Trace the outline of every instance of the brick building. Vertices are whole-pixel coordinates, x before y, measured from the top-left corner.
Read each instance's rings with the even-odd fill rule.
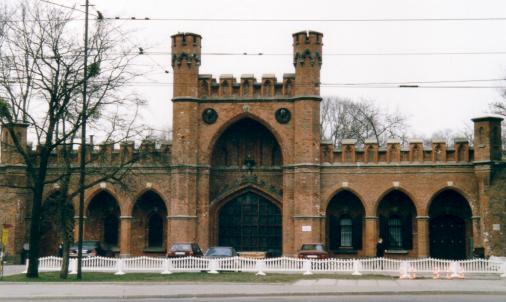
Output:
[[[342,148],[335,150],[332,144],[320,141],[320,69],[322,65],[322,33],[310,32],[293,33],[295,73],[286,74],[279,80],[272,75],[263,75],[260,81],[248,73],[236,79],[231,75],[221,75],[218,79],[199,73],[201,58],[201,36],[189,32],[172,35],[172,62],[174,79],[172,144],[157,145],[147,140],[136,150],[132,142],[123,144],[119,150],[106,145],[94,149],[89,157],[102,157],[111,166],[123,157],[132,157],[139,153],[150,153],[150,159],[141,161],[129,177],[130,188],[126,189],[104,182],[86,192],[85,213],[85,239],[100,240],[115,246],[120,255],[162,254],[173,242],[198,242],[203,249],[213,245],[231,245],[242,251],[268,251],[275,255],[294,255],[302,243],[323,242],[338,256],[374,256],[377,237],[385,238],[389,256],[406,257],[468,258],[481,249],[487,255],[506,255],[506,162],[502,161],[500,117],[473,118],[475,133],[474,150],[466,140],[457,139],[451,149],[442,141],[433,141],[429,149],[418,140],[411,140],[408,147],[402,147],[399,141],[391,140],[384,147],[371,140],[359,147],[352,138],[341,142]],[[14,224],[9,239],[10,254],[17,254],[26,240],[29,221],[29,193],[18,188],[1,188],[0,220]],[[23,182],[23,167],[8,148],[9,136],[2,132],[2,158],[0,176],[12,182]],[[50,205],[45,203],[42,230],[42,255],[55,254],[58,240],[55,226],[51,219]],[[45,195],[57,194],[57,187],[49,187]],[[26,134],[26,127],[19,125],[19,131]]]

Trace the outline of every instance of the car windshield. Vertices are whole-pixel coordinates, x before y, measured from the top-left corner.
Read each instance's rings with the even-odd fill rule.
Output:
[[[311,250],[324,251],[324,249],[322,245],[318,244],[304,244],[301,249],[302,250]]]
[[[232,248],[226,247],[212,247],[207,250],[205,256],[225,256],[229,257],[233,256],[233,253]]]
[[[174,244],[173,246],[172,244],[171,250],[172,252],[181,251],[191,251],[191,244]]]
[[[98,246],[98,242],[94,241],[83,241],[83,250],[93,249],[97,247]],[[70,248],[77,249],[78,247],[78,243],[76,243]]]

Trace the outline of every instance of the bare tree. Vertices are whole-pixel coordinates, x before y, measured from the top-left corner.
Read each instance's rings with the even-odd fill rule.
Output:
[[[27,181],[25,188],[32,191],[29,267],[27,277],[38,277],[38,259],[40,235],[40,214],[44,193],[49,185],[60,185],[59,211],[62,216],[63,238],[67,240],[65,249],[68,254],[68,228],[63,227],[68,219],[64,217],[66,205],[78,192],[103,181],[121,182],[132,161],[122,162],[113,169],[106,169],[98,165],[89,167],[99,176],[88,180],[84,187],[70,186],[78,167],[72,163],[72,147],[80,144],[79,132],[83,116],[87,116],[89,128],[100,137],[112,144],[137,138],[141,130],[136,124],[137,108],[144,103],[134,95],[121,95],[122,87],[138,75],[128,70],[132,49],[125,46],[122,33],[104,20],[96,20],[89,36],[90,54],[88,58],[88,100],[84,111],[81,97],[83,80],[84,59],[81,35],[75,35],[76,28],[71,11],[47,6],[42,2],[26,1],[16,9],[15,22],[6,23],[4,42],[0,50],[0,95],[5,96],[0,101],[0,122],[12,139],[12,146],[22,159],[25,166]],[[35,151],[23,145],[22,140],[15,128],[20,123],[26,124],[30,130],[30,135],[38,146]],[[51,154],[61,151],[63,149],[63,162],[59,162],[58,169],[51,169]],[[66,271],[62,271],[62,277],[66,277]]]
[[[491,104],[490,103],[490,108],[493,113],[501,116],[505,118],[506,118],[506,89],[503,93],[503,99],[500,101],[495,102]],[[506,150],[506,123],[503,122],[502,127],[502,135],[503,149]]]
[[[436,131],[432,133],[429,137],[417,136],[423,139],[425,145],[429,146],[433,140],[441,140],[445,141],[448,147],[453,147],[455,138],[466,138],[471,146],[473,143],[473,128],[471,124],[465,123],[459,130],[449,129],[445,129]]]
[[[357,139],[357,144],[363,144],[366,139],[372,138],[379,144],[384,144],[388,138],[399,138],[405,142],[408,125],[407,127],[407,118],[397,112],[393,113],[388,113],[383,109],[366,100],[358,102],[354,102],[348,99],[344,99],[336,97],[323,98],[320,109],[321,115],[321,135],[323,139],[330,139],[337,147],[342,139],[351,138]]]

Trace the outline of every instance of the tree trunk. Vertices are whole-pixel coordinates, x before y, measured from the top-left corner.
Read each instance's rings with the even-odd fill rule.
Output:
[[[38,278],[39,274],[38,270],[39,264],[39,249],[40,239],[41,207],[43,196],[45,179],[46,179],[48,160],[48,154],[46,150],[41,150],[41,159],[39,165],[38,173],[34,173],[33,171],[27,171],[28,175],[32,175],[33,189],[33,194],[31,218],[29,249],[29,264],[26,276],[29,278]],[[47,138],[51,140],[51,137]]]
[[[66,239],[66,237],[63,237],[63,253],[62,258],[63,256],[62,262],[62,266],[60,272],[60,279],[66,279],[68,278],[69,264],[69,244],[68,235]]]
[[[26,276],[29,278],[38,278],[38,266],[40,234],[40,218],[42,195],[42,187],[37,184],[33,196],[33,200],[31,216],[30,237],[29,244],[29,264]]]
[[[62,259],[62,265],[60,273],[60,279],[67,279],[68,275],[69,267],[69,247],[72,242],[73,234],[73,208],[70,212],[68,206],[69,201],[67,200],[68,190],[68,185],[64,185],[64,190],[60,196],[59,205],[60,222],[60,226],[62,237],[63,248]],[[66,181],[68,184],[68,177]]]

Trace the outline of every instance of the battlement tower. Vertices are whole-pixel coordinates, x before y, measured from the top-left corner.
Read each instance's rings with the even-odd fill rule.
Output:
[[[323,34],[315,31],[302,31],[293,34],[293,43],[294,53],[293,62],[296,72],[295,95],[303,95],[318,96],[320,93],[320,70],[322,62],[322,40]]]

